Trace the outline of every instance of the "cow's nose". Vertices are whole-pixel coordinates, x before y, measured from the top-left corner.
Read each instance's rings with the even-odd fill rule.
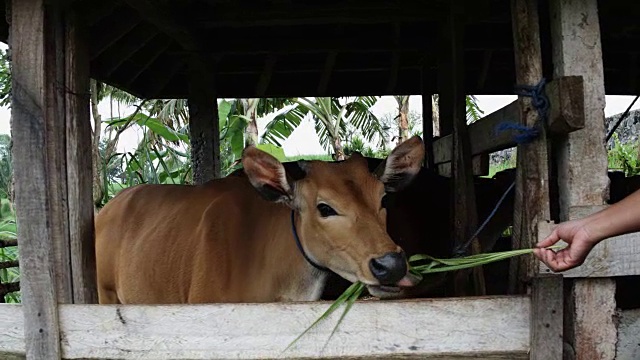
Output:
[[[407,269],[406,257],[404,252],[390,252],[380,257],[370,260],[369,267],[375,278],[379,280],[381,285],[394,285],[406,275]]]

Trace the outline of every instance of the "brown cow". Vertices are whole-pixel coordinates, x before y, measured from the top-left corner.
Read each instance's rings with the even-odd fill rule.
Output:
[[[375,175],[369,170],[366,159],[357,153],[344,162],[301,161],[302,174],[290,174],[274,157],[253,147],[246,148],[241,158],[246,176],[217,179],[198,186],[172,185],[139,185],[122,191],[104,207],[96,217],[96,253],[99,303],[182,303],[303,301],[319,299],[329,270],[352,282],[358,280],[368,285],[370,291],[414,286],[417,279],[408,272],[405,254],[391,239],[386,230],[386,211],[383,206],[385,193],[396,192],[407,186],[419,171],[424,157],[424,145],[418,136],[404,142],[391,152],[386,162]]]

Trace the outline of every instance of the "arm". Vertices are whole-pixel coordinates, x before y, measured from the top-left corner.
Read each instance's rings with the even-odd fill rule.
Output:
[[[550,268],[554,271],[565,271],[582,264],[593,247],[600,242],[608,238],[633,232],[640,231],[640,188],[622,200],[598,212],[583,218],[560,223],[549,236],[537,244],[534,254]],[[561,239],[570,244],[567,248],[557,252],[545,248],[554,244]]]

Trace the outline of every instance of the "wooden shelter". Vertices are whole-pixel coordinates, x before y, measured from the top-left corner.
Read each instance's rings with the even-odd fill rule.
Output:
[[[10,43],[13,75],[12,132],[22,296],[22,305],[0,305],[0,357],[9,358],[52,359],[67,358],[156,359],[273,358],[328,305],[324,303],[174,306],[96,306],[89,108],[89,77],[100,80],[144,98],[188,98],[195,181],[200,183],[218,175],[216,97],[274,97],[421,94],[425,100],[436,93],[440,96],[441,137],[433,142],[429,117],[424,132],[430,155],[428,166],[437,166],[455,179],[455,241],[467,240],[477,223],[471,174],[482,173],[483,157],[493,151],[518,146],[514,246],[530,247],[549,231],[549,220],[561,221],[591,213],[605,206],[608,192],[607,156],[604,144],[604,95],[636,94],[640,91],[638,50],[640,3],[590,0],[361,1],[273,0],[260,1],[42,0],[3,0],[6,22],[0,25],[0,37]],[[598,246],[583,266],[558,276],[526,257],[512,263],[511,296],[361,303],[354,305],[350,321],[322,353],[321,349],[333,323],[323,327],[285,355],[310,358],[359,357],[529,358],[534,359],[626,359],[638,354],[634,337],[640,326],[638,310],[616,311],[616,277],[640,275],[640,239],[634,233]],[[545,77],[549,115],[542,117],[527,95],[469,127],[465,122],[465,94],[514,94],[514,85],[537,85]],[[544,125],[533,142],[517,144],[514,130],[495,134],[495,124],[518,120],[523,126]],[[423,101],[426,115],[432,102]],[[267,322],[272,329],[257,330]]]

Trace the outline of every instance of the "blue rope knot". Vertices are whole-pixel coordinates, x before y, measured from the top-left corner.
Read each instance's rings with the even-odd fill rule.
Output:
[[[538,118],[533,126],[529,127],[513,122],[503,122],[497,125],[497,132],[501,132],[507,130],[515,130],[520,133],[514,136],[514,141],[519,144],[532,142],[534,140],[540,135],[540,127],[547,118],[550,104],[549,100],[545,93],[544,88],[546,84],[546,81],[543,77],[537,85],[517,85],[514,91],[516,95],[531,97],[533,106],[538,112]]]

